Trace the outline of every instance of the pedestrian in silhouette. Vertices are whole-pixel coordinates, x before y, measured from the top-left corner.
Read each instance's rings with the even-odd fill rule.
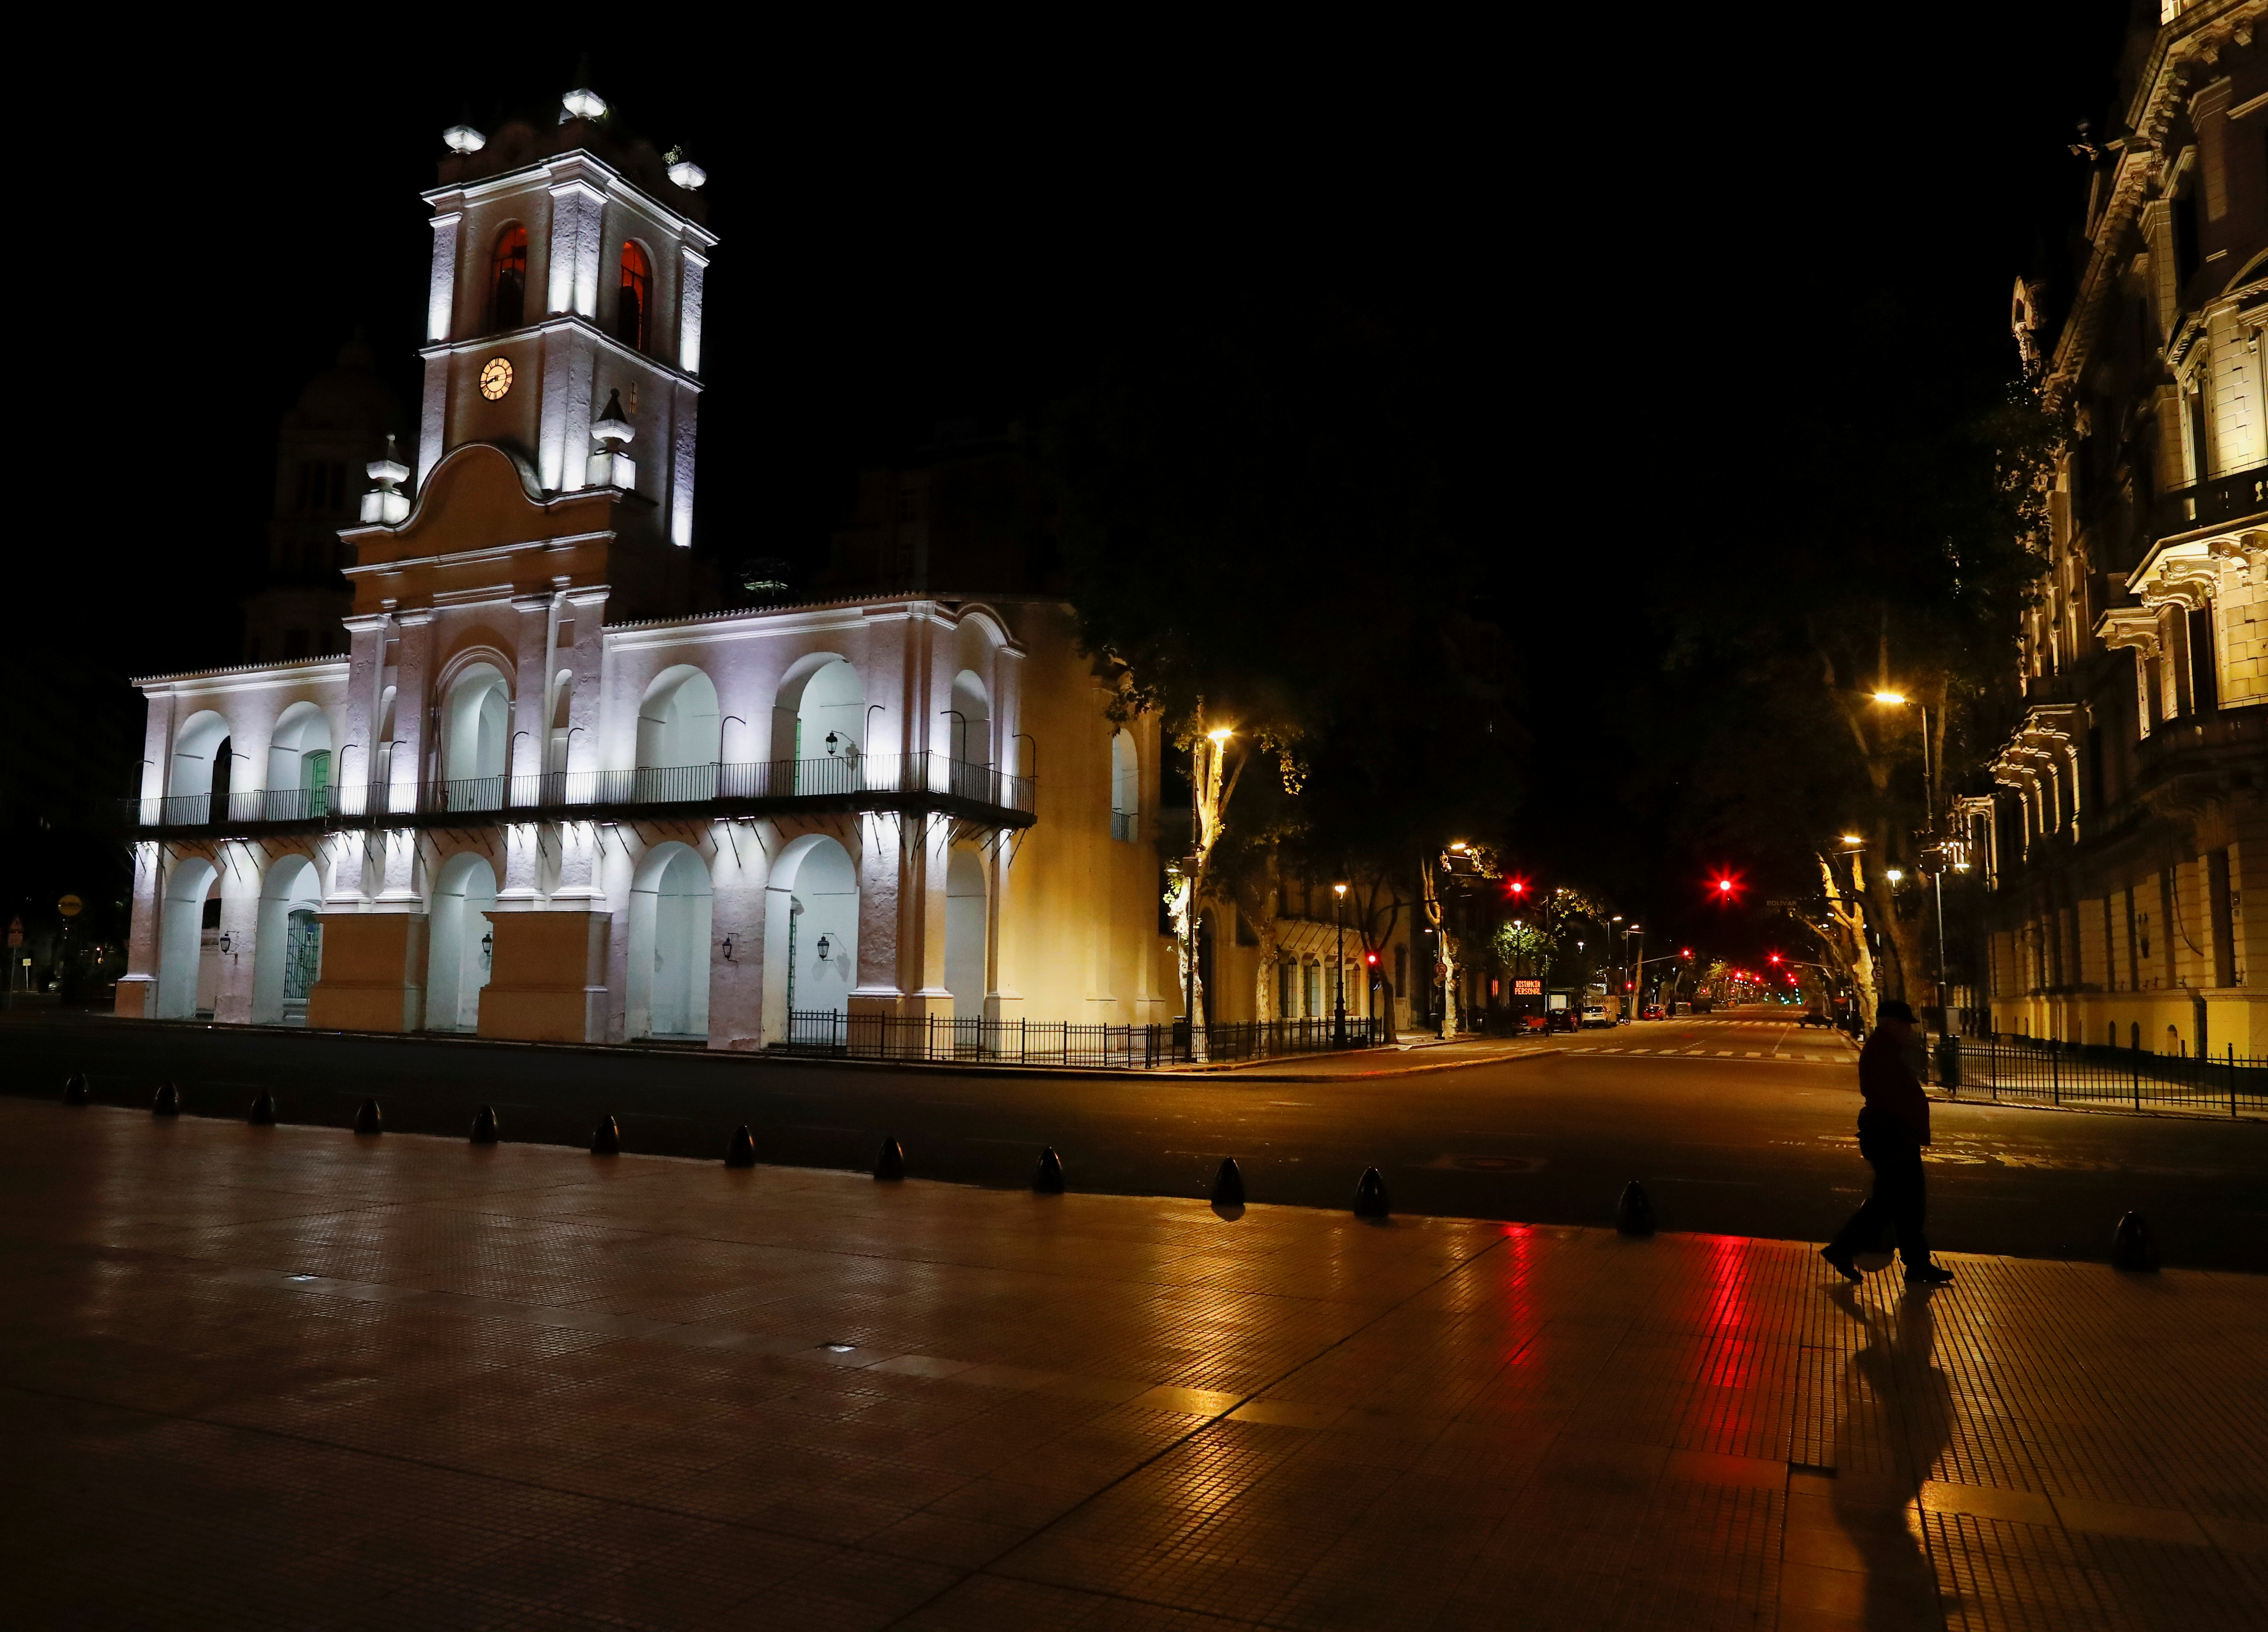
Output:
[[[1920,1150],[1931,1142],[1929,1104],[1913,1065],[1916,1041],[1915,1016],[1906,1003],[1890,1000],[1879,1005],[1877,1026],[1861,1050],[1859,1062],[1859,1087],[1865,1102],[1857,1122],[1860,1153],[1874,1170],[1872,1195],[1821,1253],[1850,1283],[1862,1279],[1854,1260],[1886,1223],[1893,1224],[1908,1285],[1940,1285],[1952,1280],[1952,1272],[1932,1264],[1924,1231],[1926,1195]]]

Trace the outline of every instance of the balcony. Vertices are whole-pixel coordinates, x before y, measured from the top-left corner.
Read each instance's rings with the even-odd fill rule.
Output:
[[[421,783],[232,793],[218,802],[210,794],[121,801],[125,822],[144,831],[227,832],[465,825],[498,820],[550,820],[664,812],[682,816],[694,805],[717,815],[759,815],[831,811],[948,814],[1000,827],[1028,827],[1035,820],[1035,780],[924,751],[910,754],[696,765],[428,781]]]
[[[2150,735],[2137,745],[2139,768],[2136,791],[2141,794],[2174,779],[2200,775],[2212,776],[2242,768],[2249,772],[2263,763],[2264,750],[2268,750],[2268,707],[2255,704],[2183,717],[2156,725]]]
[[[2160,539],[2235,522],[2268,511],[2268,465],[2216,477],[2191,487],[2168,492],[2158,500],[2152,514],[2151,537]]]

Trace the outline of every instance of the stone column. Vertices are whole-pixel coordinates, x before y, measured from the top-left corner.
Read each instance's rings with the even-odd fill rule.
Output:
[[[758,824],[721,821],[717,824],[718,854],[711,871],[712,884],[708,1046],[712,1049],[754,1049],[762,1046],[763,950],[769,859]]]
[[[902,897],[907,884],[906,830],[918,831],[918,820],[890,812],[872,812],[858,817],[858,852],[856,858],[859,884],[858,932],[858,982],[847,999],[850,1015],[898,1015],[903,996],[900,950]]]
[[[118,981],[114,1012],[120,1018],[154,1018],[159,957],[158,934],[159,872],[162,851],[155,841],[137,841],[131,846],[132,869],[130,922],[128,951],[129,972]],[[11,951],[9,956],[20,959],[21,952]],[[16,972],[6,971],[12,983]]]
[[[906,841],[899,902],[899,979],[907,994],[900,1010],[908,1016],[952,1018],[954,999],[946,983],[945,965],[951,820],[940,814],[906,818],[903,827]]]
[[[220,934],[229,948],[220,955],[218,988],[213,1013],[216,1023],[243,1024],[250,1021],[254,981],[256,967],[256,941],[261,878],[248,845],[224,842],[217,853],[221,896]]]
[[[1024,1000],[1017,981],[1015,959],[1019,949],[1007,932],[1012,922],[1008,908],[1015,848],[1015,834],[1000,830],[990,836],[990,854],[986,868],[988,878],[988,985],[983,1011],[986,1019],[1003,1024],[1024,1018]],[[1107,943],[1111,916],[1108,869],[1101,873],[1101,888],[1091,901],[1092,906],[1101,909],[1102,923],[1090,926],[1090,937]]]

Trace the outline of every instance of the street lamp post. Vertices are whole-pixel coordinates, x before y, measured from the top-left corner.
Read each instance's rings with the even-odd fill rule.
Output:
[[[1343,905],[1348,886],[1344,883],[1334,884],[1334,919],[1336,946],[1335,970],[1334,1048],[1344,1048],[1346,1041],[1346,1026],[1345,1023]]]
[[[1937,954],[1935,987],[1936,1004],[1940,1031],[1945,1029],[1946,1007],[1946,955],[1940,871],[1932,871],[1931,878]],[[1934,800],[1932,776],[1928,710],[1925,702],[1911,702],[1918,712],[1925,787],[1926,829],[1934,841]],[[1909,706],[1911,701],[1900,693],[1883,689],[1874,694],[1874,702],[1891,706]]]

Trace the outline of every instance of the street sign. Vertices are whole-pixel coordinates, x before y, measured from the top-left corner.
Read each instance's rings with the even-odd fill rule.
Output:
[[[25,933],[20,915],[11,918],[7,932],[6,944],[10,948],[18,948],[24,944]]]
[[[84,908],[82,899],[74,894],[65,894],[57,901],[57,909],[63,917],[70,918],[78,915]]]

